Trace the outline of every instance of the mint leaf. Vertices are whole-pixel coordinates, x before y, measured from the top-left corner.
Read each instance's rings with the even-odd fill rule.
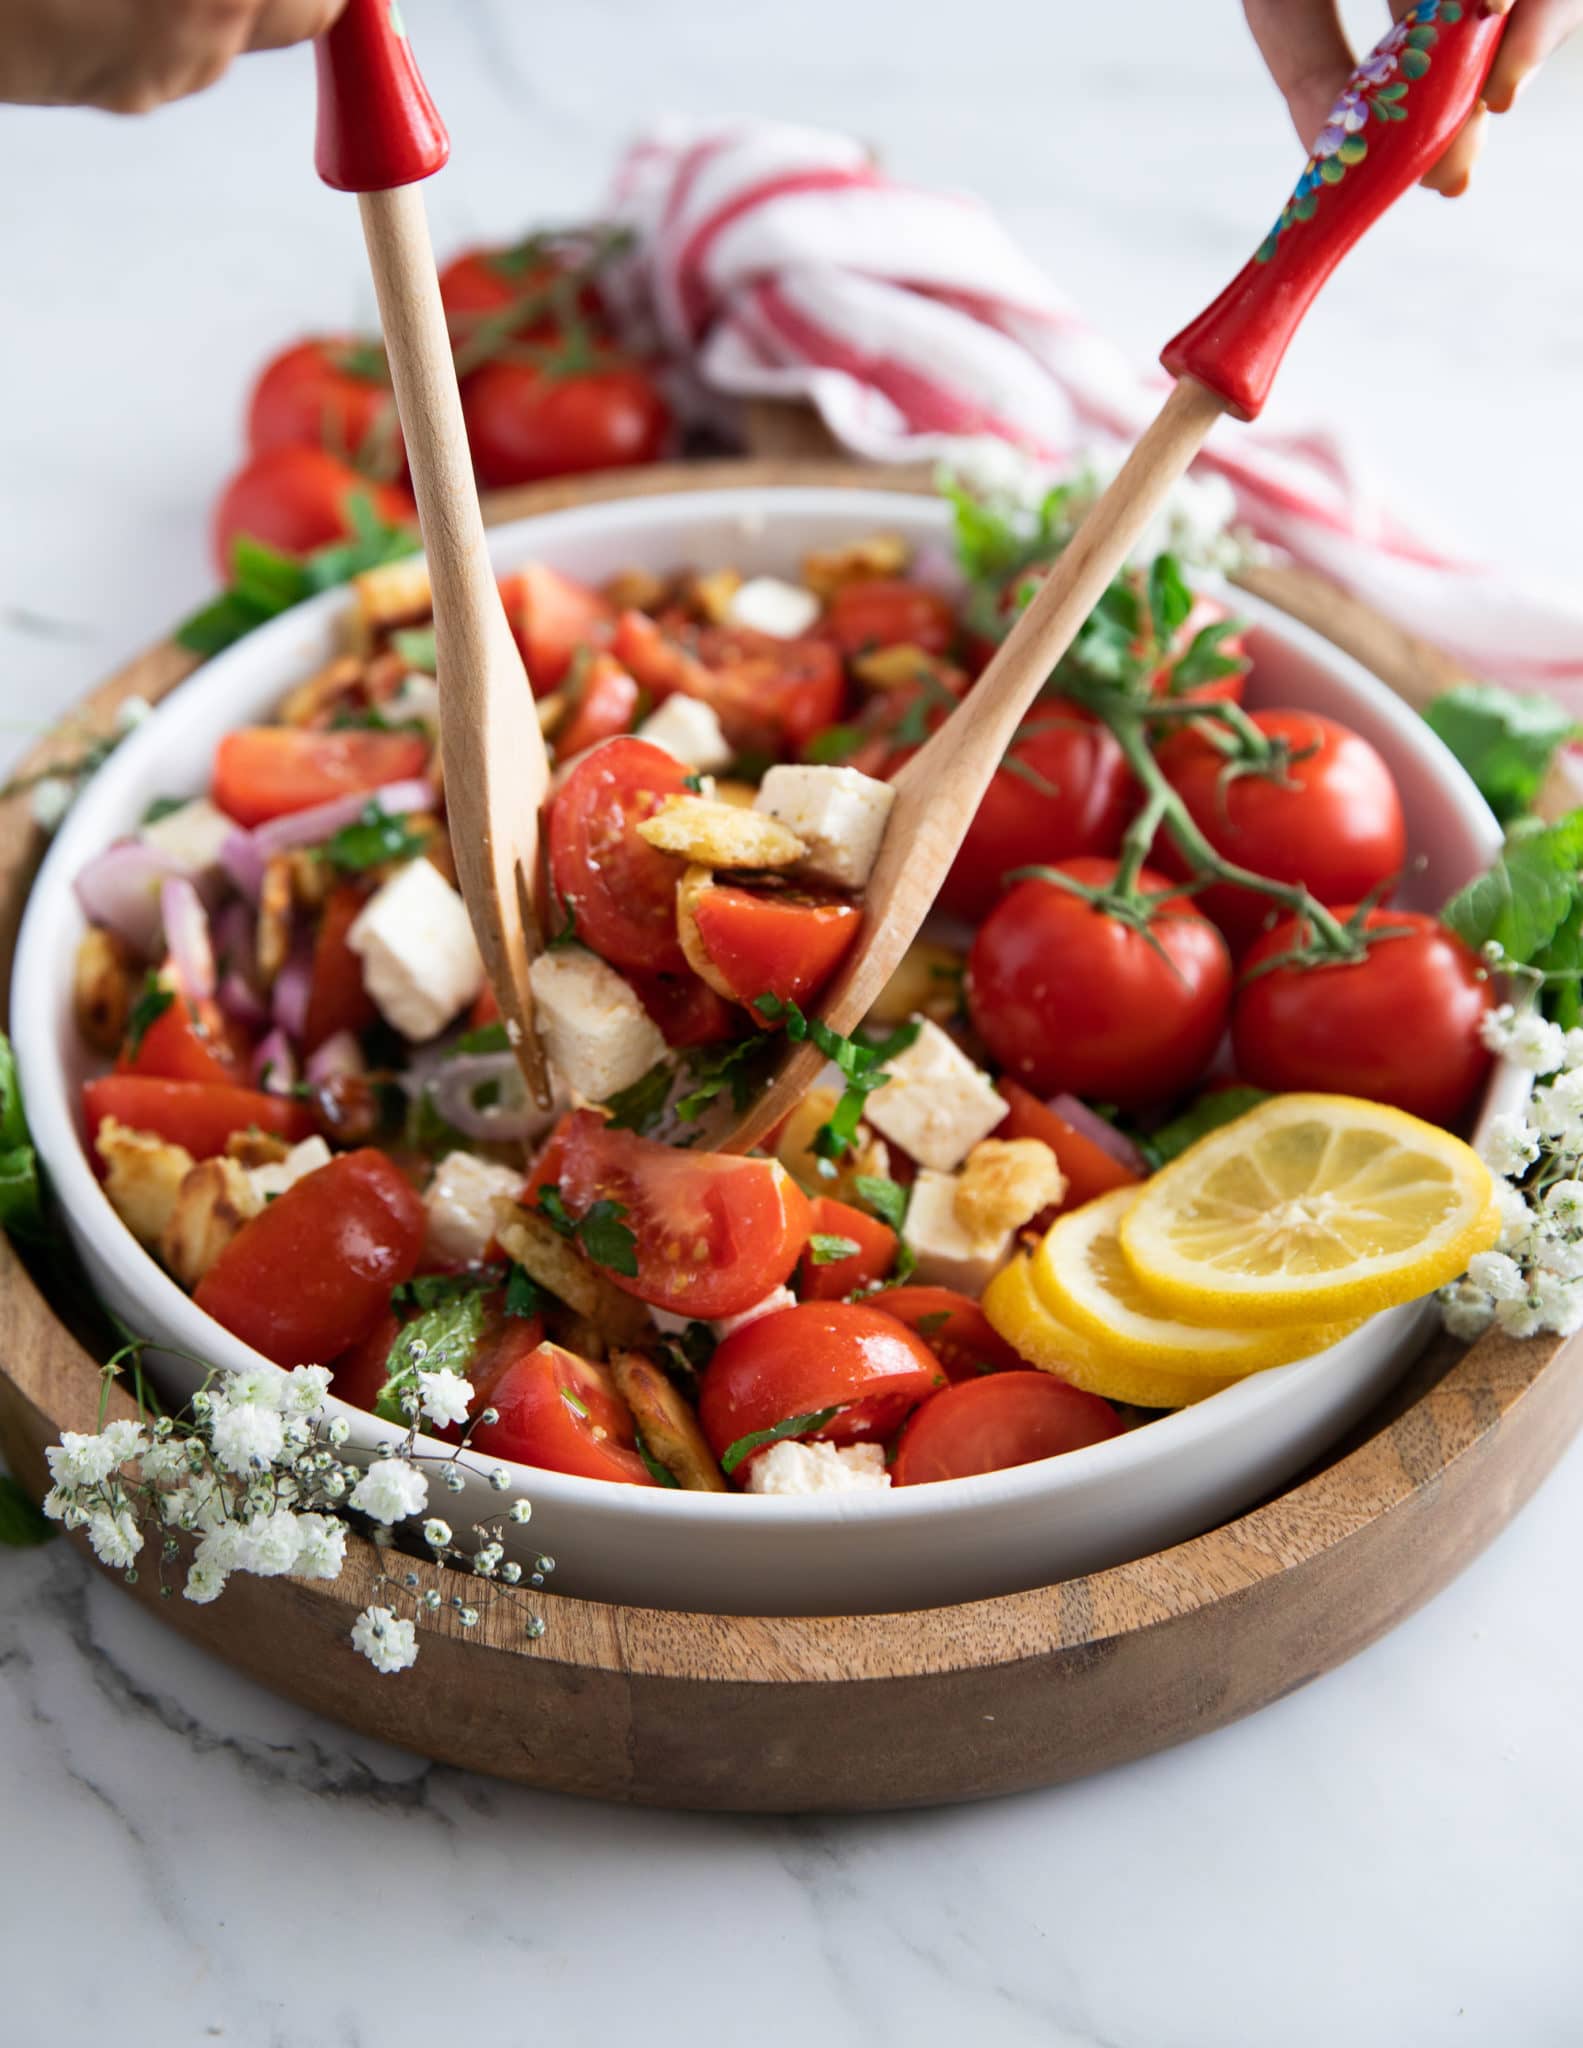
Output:
[[[1167,651],[1192,612],[1193,598],[1182,574],[1179,560],[1167,551],[1157,556],[1151,564],[1148,581],[1148,601],[1155,642],[1160,651]]]
[[[181,646],[204,657],[217,653],[308,597],[341,584],[368,569],[384,565],[417,551],[418,538],[410,528],[386,526],[378,517],[370,495],[360,492],[348,499],[347,510],[354,538],[330,545],[299,559],[242,535],[233,546],[231,581],[227,589],[184,621],[173,635]]]
[[[433,676],[437,674],[436,635],[434,625],[395,630],[390,637],[391,648],[408,668]]]
[[[1238,1085],[1204,1093],[1178,1116],[1148,1136],[1137,1141],[1150,1167],[1158,1169],[1176,1158],[1200,1138],[1235,1120],[1268,1099],[1267,1092],[1248,1085]]]
[[[722,1470],[729,1476],[748,1457],[758,1450],[779,1441],[807,1436],[828,1424],[840,1411],[838,1406],[815,1412],[788,1417],[772,1427],[743,1436],[729,1445],[720,1460]]]
[[[672,1086],[673,1070],[669,1060],[660,1060],[637,1081],[608,1098],[604,1106],[610,1111],[609,1123],[612,1128],[633,1130],[641,1134],[653,1128],[663,1116]]]
[[[1577,901],[1579,868],[1583,866],[1583,809],[1549,826],[1532,821],[1514,827],[1493,867],[1454,896],[1441,912],[1445,923],[1476,951],[1493,941],[1512,964],[1532,965],[1564,926]]]
[[[660,1486],[679,1490],[679,1480],[651,1454],[641,1431],[634,1431],[635,1449],[650,1475]]]
[[[593,1203],[576,1225],[576,1237],[591,1260],[625,1277],[635,1279],[638,1275],[635,1234],[622,1220],[628,1213],[623,1205],[608,1198],[601,1198]]]
[[[1224,677],[1245,672],[1251,665],[1246,657],[1229,655],[1222,651],[1222,642],[1245,629],[1246,620],[1227,618],[1204,626],[1195,636],[1184,653],[1172,666],[1169,679],[1169,693],[1173,695]]]
[[[1538,694],[1512,692],[1495,685],[1468,682],[1437,696],[1424,711],[1425,720],[1467,771],[1503,825],[1530,811],[1556,752],[1580,733],[1575,720],[1553,700]]]
[[[40,1546],[56,1535],[56,1527],[41,1511],[17,1481],[8,1474],[0,1473],[0,1547],[21,1548]]]
[[[814,1233],[807,1239],[810,1262],[816,1266],[837,1263],[855,1256],[860,1252],[861,1246],[854,1239],[836,1234]]]
[[[127,1050],[134,1060],[140,1052],[148,1030],[172,1005],[175,999],[173,990],[160,981],[157,971],[149,970],[128,1014],[127,1035]]]
[[[508,1317],[529,1318],[539,1313],[544,1299],[544,1291],[519,1264],[512,1262],[508,1270],[503,1311]]]
[[[484,1315],[482,1293],[475,1285],[467,1292],[442,1301],[407,1324],[394,1340],[386,1361],[386,1381],[374,1403],[376,1417],[405,1428],[411,1420],[402,1405],[402,1395],[417,1393],[418,1372],[450,1370],[465,1375],[483,1328]]]
[[[357,821],[340,829],[324,844],[324,858],[343,872],[356,873],[387,862],[413,859],[423,851],[426,841],[410,831],[405,816],[389,815],[377,800],[371,800],[364,808]]]
[[[848,724],[837,724],[828,727],[812,736],[803,748],[803,758],[806,763],[814,765],[838,765],[849,759],[864,743],[866,735],[859,726]]]
[[[860,1199],[878,1216],[894,1230],[900,1232],[905,1220],[909,1198],[908,1189],[888,1177],[859,1175],[855,1177],[853,1186]]]

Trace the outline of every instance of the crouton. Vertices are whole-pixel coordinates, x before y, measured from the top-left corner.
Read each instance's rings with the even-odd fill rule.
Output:
[[[275,1134],[253,1127],[246,1130],[232,1132],[226,1141],[225,1156],[247,1169],[277,1164],[286,1160],[291,1149],[286,1140]]]
[[[135,985],[135,967],[130,947],[116,933],[91,925],[80,940],[75,959],[73,987],[74,1016],[80,1035],[93,1049],[111,1056],[118,1051],[125,1036]]]
[[[121,1219],[144,1246],[156,1249],[177,1205],[181,1184],[195,1163],[189,1151],[152,1133],[131,1128],[108,1116],[101,1124],[94,1145],[106,1168],[105,1193]]]
[[[291,691],[283,701],[280,712],[281,723],[296,727],[313,725],[339,704],[360,702],[365,695],[363,664],[356,655],[340,655]]]
[[[582,1256],[572,1241],[559,1233],[545,1216],[508,1197],[495,1197],[492,1203],[496,1238],[505,1252],[538,1284],[579,1315],[600,1327],[614,1342],[635,1342],[652,1326],[642,1305],[613,1285],[599,1269]]]
[[[780,869],[790,867],[806,853],[805,844],[794,832],[773,818],[700,796],[671,797],[657,813],[637,824],[637,832],[649,845],[697,864],[726,869]]]
[[[692,613],[714,626],[728,623],[732,600],[742,584],[742,576],[735,569],[723,568],[707,574],[697,574],[685,578],[678,593],[679,601]]]
[[[169,1270],[190,1292],[242,1228],[262,1206],[248,1171],[231,1158],[216,1156],[193,1164],[181,1181],[173,1209],[159,1238],[159,1255]]]
[[[981,1238],[1016,1229],[1041,1211],[1060,1201],[1065,1192],[1066,1181],[1052,1149],[1041,1140],[1030,1138],[1003,1140],[984,1139],[972,1148],[960,1173],[953,1199],[954,1217],[971,1236]]]
[[[637,1430],[650,1457],[670,1472],[683,1490],[727,1492],[727,1484],[703,1436],[697,1417],[674,1385],[652,1360],[634,1351],[614,1351],[608,1361],[618,1389],[632,1411]]]
[[[271,986],[291,953],[294,903],[293,865],[290,854],[279,854],[266,862],[261,883],[256,932],[256,965],[259,978],[266,987]]]
[[[606,581],[601,592],[607,603],[617,611],[635,610],[653,614],[664,607],[671,593],[671,585],[665,580],[647,569],[629,568],[618,573]]]
[[[833,550],[811,552],[802,559],[801,581],[827,602],[849,584],[903,576],[911,560],[912,551],[908,543],[898,535],[875,534]]]
[[[921,678],[935,676],[937,664],[926,651],[911,643],[898,643],[858,656],[850,664],[854,678],[871,688],[880,691],[894,690],[918,683]]]
[[[352,580],[355,604],[351,627],[354,650],[365,654],[374,650],[390,631],[426,621],[432,614],[432,600],[428,570],[422,559],[407,558],[364,572]]]

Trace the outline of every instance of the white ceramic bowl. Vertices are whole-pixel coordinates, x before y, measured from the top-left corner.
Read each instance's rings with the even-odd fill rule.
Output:
[[[556,1557],[555,1589],[607,1600],[716,1612],[783,1614],[897,1610],[1006,1593],[1125,1561],[1180,1541],[1236,1513],[1291,1476],[1369,1409],[1421,1346],[1433,1309],[1421,1303],[1381,1315],[1325,1354],[1253,1377],[1210,1399],[1113,1440],[1051,1461],[920,1488],[801,1500],[630,1488],[515,1467],[512,1485],[533,1501],[532,1546]],[[89,857],[134,827],[151,798],[204,788],[216,742],[229,727],[268,716],[288,686],[328,658],[345,594],[332,592],[256,632],[181,687],[118,750],[71,811],[36,883],[18,947],[12,1009],[26,1110],[79,1253],[103,1299],[136,1331],[231,1368],[256,1363],[256,1354],[206,1316],[139,1246],[111,1209],[83,1151],[77,1102],[91,1063],[75,1038],[70,997],[73,955],[84,923],[70,884]],[[629,564],[661,570],[729,561],[751,572],[793,572],[805,551],[883,528],[925,545],[946,539],[946,511],[933,500],[886,491],[722,490],[592,505],[498,528],[490,544],[502,570],[534,557],[595,581]],[[1469,779],[1420,719],[1329,644],[1240,593],[1231,600],[1253,622],[1254,702],[1297,704],[1338,718],[1369,737],[1390,762],[1402,794],[1411,845],[1428,863],[1404,895],[1430,907],[1490,861],[1501,834]],[[499,1505],[480,1480],[469,1496],[441,1498],[456,1527]],[[363,1447],[390,1440],[393,1431],[336,1402]],[[167,1357],[164,1381],[190,1391],[194,1369]]]

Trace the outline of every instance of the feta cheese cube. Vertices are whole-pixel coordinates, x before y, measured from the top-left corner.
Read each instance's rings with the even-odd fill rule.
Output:
[[[893,787],[849,767],[780,765],[770,768],[759,789],[754,808],[785,824],[809,849],[792,871],[810,879],[854,890],[864,887],[876,860],[895,795]]]
[[[788,1286],[780,1285],[762,1299],[735,1315],[715,1321],[711,1326],[717,1338],[722,1341],[733,1333],[766,1316],[796,1305],[796,1297]]]
[[[176,862],[192,874],[197,876],[218,868],[222,846],[237,829],[233,821],[206,798],[197,798],[140,828],[140,840]]]
[[[864,1110],[867,1122],[911,1156],[920,1166],[947,1173],[959,1167],[970,1151],[1007,1115],[1009,1105],[995,1090],[988,1076],[963,1054],[950,1037],[932,1020],[914,1017],[921,1029],[912,1044],[885,1064],[891,1078],[868,1097]]]
[[[881,1445],[864,1443],[841,1447],[824,1442],[787,1439],[763,1449],[750,1463],[746,1491],[757,1494],[791,1496],[883,1490],[892,1484]]]
[[[666,1055],[666,1042],[629,983],[594,953],[576,946],[546,951],[534,961],[529,975],[538,1024],[548,1058],[572,1094],[589,1102],[602,1102],[638,1080]]]
[[[493,1198],[514,1199],[522,1189],[524,1176],[520,1170],[456,1150],[441,1160],[423,1198],[428,1218],[425,1251],[432,1258],[442,1263],[472,1264],[482,1260],[494,1236]]]
[[[818,597],[806,588],[769,576],[758,576],[743,583],[733,592],[726,609],[726,623],[778,638],[793,639],[807,633],[818,620],[822,608]]]
[[[672,695],[637,728],[636,737],[656,746],[686,766],[703,773],[727,768],[735,752],[726,740],[715,709],[698,699],[679,693]]]
[[[1013,1236],[1011,1229],[969,1230],[955,1205],[960,1176],[926,1169],[913,1182],[903,1233],[917,1260],[916,1279],[919,1284],[943,1286],[977,1297],[1012,1254]]]
[[[325,1140],[316,1134],[294,1146],[283,1159],[248,1169],[248,1179],[261,1206],[284,1192],[298,1181],[330,1162],[332,1154]]]
[[[486,975],[462,897],[426,859],[407,862],[376,891],[347,932],[348,945],[361,958],[366,989],[385,1020],[412,1042],[432,1038],[478,995]]]

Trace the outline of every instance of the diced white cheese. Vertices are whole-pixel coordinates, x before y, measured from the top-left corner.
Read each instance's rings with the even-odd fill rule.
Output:
[[[419,858],[403,866],[377,890],[349,929],[347,943],[362,961],[365,987],[384,1019],[410,1041],[431,1039],[477,996],[484,982],[484,968],[462,898],[427,860]]]
[[[381,715],[391,725],[415,723],[436,734],[439,728],[439,686],[435,678],[419,670],[406,675],[397,691],[378,707]]]
[[[601,1103],[643,1077],[666,1054],[666,1041],[629,983],[594,953],[575,946],[547,951],[534,960],[529,976],[538,1024],[548,1058],[572,1094],[590,1103]]]
[[[493,1198],[515,1198],[524,1184],[522,1171],[460,1151],[454,1151],[441,1160],[423,1197],[428,1220],[425,1249],[429,1256],[444,1263],[471,1264],[482,1260],[494,1235]]]
[[[778,765],[767,771],[755,800],[755,808],[785,824],[809,849],[791,871],[804,877],[853,890],[865,886],[877,857],[895,795],[894,787],[849,767]]]
[[[765,1316],[796,1305],[796,1297],[788,1286],[781,1285],[756,1303],[735,1315],[715,1321],[711,1326],[717,1338],[721,1340]]]
[[[1009,1230],[974,1233],[965,1228],[954,1206],[959,1176],[927,1169],[917,1174],[910,1195],[903,1233],[917,1260],[915,1279],[921,1285],[944,1286],[977,1297],[1011,1255],[1014,1234]]]
[[[882,1447],[874,1443],[838,1446],[820,1441],[784,1440],[769,1447],[754,1457],[747,1478],[748,1493],[785,1496],[883,1490],[891,1485]]]
[[[332,1154],[325,1140],[316,1135],[301,1142],[291,1149],[283,1160],[264,1164],[248,1170],[248,1177],[261,1205],[275,1198],[304,1177],[330,1162]]]
[[[199,797],[140,828],[139,836],[145,843],[180,864],[195,876],[217,868],[224,843],[238,829],[232,820],[206,798]]]
[[[724,735],[714,708],[698,699],[679,693],[672,695],[637,728],[636,737],[653,744],[684,765],[702,773],[726,768],[735,756]]]
[[[806,588],[769,576],[759,576],[742,583],[732,595],[726,610],[726,623],[778,638],[793,639],[807,633],[820,617],[821,605],[816,595]]]
[[[924,1167],[947,1173],[960,1166],[970,1151],[1007,1115],[1009,1106],[987,1077],[934,1021],[914,1016],[921,1029],[912,1044],[885,1064],[891,1078],[868,1097],[863,1111],[867,1121]]]

